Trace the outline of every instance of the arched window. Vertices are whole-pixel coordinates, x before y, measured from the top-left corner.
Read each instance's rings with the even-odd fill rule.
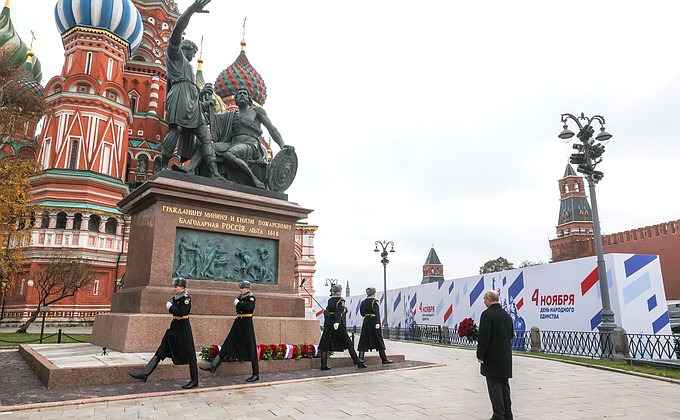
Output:
[[[154,174],[162,170],[161,163],[161,159],[160,157],[156,157],[158,158],[154,159],[153,172]]]
[[[574,186],[574,188],[576,192],[580,191],[579,181],[575,181]]]
[[[89,75],[91,71],[92,63],[92,56],[93,58],[92,52],[88,52],[86,55],[85,71],[83,72],[88,75]]]
[[[108,218],[106,223],[105,226],[105,233],[110,234],[116,234],[117,226],[117,222],[115,218],[109,217],[111,218]]]
[[[95,232],[99,232],[99,227],[101,219],[100,216],[96,215],[91,215],[88,224],[88,231]]]
[[[81,229],[82,219],[82,215],[81,213],[77,213],[74,215],[73,230],[79,230]]]
[[[140,174],[144,174],[144,176],[147,172],[148,166],[148,156],[142,154],[138,157],[137,168],[137,173]]]
[[[49,212],[46,211],[42,213],[41,226],[42,229],[46,229],[49,228],[50,218]]]
[[[72,143],[71,152],[70,156],[69,169],[75,169],[76,167],[78,151],[79,142],[77,140],[73,140]]]
[[[567,183],[563,184],[564,188],[564,192],[567,193],[569,193],[569,187]]]
[[[57,215],[56,225],[56,229],[65,229],[66,227],[67,220],[67,216],[65,212],[59,212]]]

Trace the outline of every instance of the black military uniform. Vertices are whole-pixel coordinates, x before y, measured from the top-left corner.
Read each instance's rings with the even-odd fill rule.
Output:
[[[183,289],[171,298],[166,305],[168,312],[173,315],[170,327],[165,333],[160,345],[152,358],[142,372],[138,373],[130,374],[133,378],[141,380],[145,382],[149,376],[157,366],[159,362],[170,356],[174,364],[179,365],[189,364],[190,370],[191,381],[182,387],[186,389],[198,386],[198,375],[197,360],[192,331],[189,316],[191,309],[191,299],[186,290],[187,282],[185,279],[179,278],[173,281],[173,286]]]
[[[256,304],[256,300],[254,296],[250,291],[251,283],[247,281],[243,281],[239,284],[242,293],[236,298],[234,302],[236,306],[237,317],[233,322],[232,327],[221,348],[218,354],[209,365],[205,367],[201,366],[201,369],[214,373],[221,362],[227,357],[231,359],[245,361],[250,360],[252,367],[252,376],[246,380],[252,382],[259,380],[259,368],[257,350],[257,345],[253,323],[253,314]]]
[[[348,350],[354,363],[359,368],[365,368],[366,366],[363,360],[358,357],[346,330],[346,313],[345,300],[339,296],[342,290],[342,286],[338,285],[333,285],[331,289],[331,297],[328,301],[326,310],[324,312],[324,327],[319,346],[321,353],[321,370],[329,370],[328,363],[328,351],[341,351]]]
[[[359,354],[359,358],[363,360],[365,351],[377,350],[381,358],[383,364],[393,363],[393,361],[388,359],[385,352],[385,346],[382,334],[380,312],[380,306],[379,302],[375,297],[376,289],[372,287],[366,288],[367,298],[360,304],[360,314],[364,317],[362,325],[361,333],[358,345]]]

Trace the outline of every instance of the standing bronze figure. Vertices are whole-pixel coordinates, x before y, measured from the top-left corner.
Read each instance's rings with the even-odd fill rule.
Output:
[[[200,155],[208,168],[211,177],[223,179],[217,168],[213,143],[208,131],[208,123],[201,109],[200,98],[204,92],[200,91],[196,83],[195,74],[190,62],[195,56],[198,50],[196,44],[189,40],[182,39],[182,35],[187,27],[191,17],[195,13],[207,13],[203,8],[212,0],[195,0],[193,4],[179,17],[171,34],[166,55],[168,93],[165,101],[166,117],[169,126],[169,130],[163,142],[162,155],[162,167],[166,169],[175,151],[179,139],[180,143],[180,155],[183,160],[187,160],[192,152],[185,152],[191,150],[195,136],[200,144]]]

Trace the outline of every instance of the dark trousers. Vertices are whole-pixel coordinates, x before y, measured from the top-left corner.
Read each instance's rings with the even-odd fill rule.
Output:
[[[511,409],[511,402],[509,380],[508,378],[486,377],[488,392],[491,401],[493,413],[492,419],[503,420],[513,420],[513,415]]]

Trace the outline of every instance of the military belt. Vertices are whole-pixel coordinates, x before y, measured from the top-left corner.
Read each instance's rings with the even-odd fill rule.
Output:
[[[252,314],[237,314],[237,316],[238,318],[251,317],[254,315]]]
[[[377,315],[373,314],[368,314],[365,316],[374,317]]]
[[[187,316],[173,316],[173,320],[176,320],[189,319],[189,318],[188,314]]]
[[[335,312],[328,312],[328,314],[335,314]]]

